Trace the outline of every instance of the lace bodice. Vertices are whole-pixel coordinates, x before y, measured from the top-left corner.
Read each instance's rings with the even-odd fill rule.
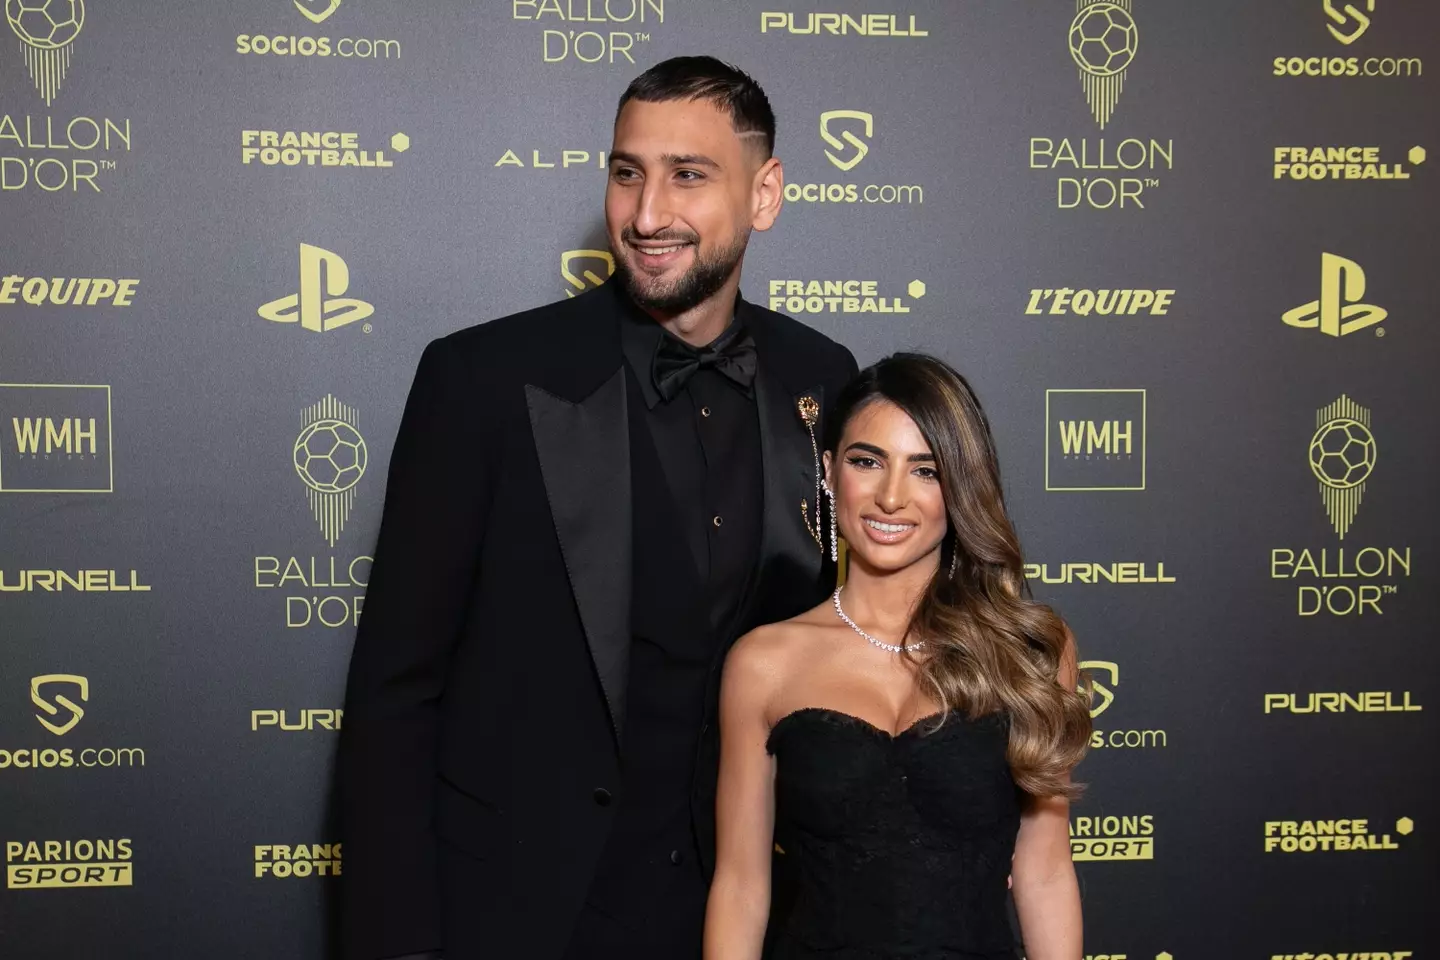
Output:
[[[1007,878],[1019,823],[1019,795],[1006,764],[1007,725],[1000,715],[972,721],[954,712],[936,728],[939,717],[926,718],[895,736],[851,715],[824,708],[805,708],[783,717],[773,728],[766,746],[777,759],[776,839],[797,882],[796,898],[778,933],[772,955],[777,960],[824,957],[828,960],[992,960],[1016,956],[1007,909]]]

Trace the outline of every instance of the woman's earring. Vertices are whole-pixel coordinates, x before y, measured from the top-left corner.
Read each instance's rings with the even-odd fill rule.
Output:
[[[958,557],[960,550],[960,544],[957,535],[952,548],[952,556],[949,568],[949,578],[953,580],[957,569]]]
[[[834,492],[827,483],[823,488],[829,502],[830,524],[830,557],[832,561],[838,562],[837,533],[836,506]]]

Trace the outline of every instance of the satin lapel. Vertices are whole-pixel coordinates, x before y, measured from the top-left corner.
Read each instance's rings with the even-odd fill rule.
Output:
[[[754,615],[763,617],[767,604],[766,589],[793,583],[812,583],[819,579],[823,560],[820,545],[812,534],[817,514],[815,451],[797,404],[807,395],[823,406],[823,390],[819,385],[793,394],[776,378],[767,374],[763,355],[755,383],[760,430],[764,499],[758,582],[753,585],[745,623],[755,623]]]
[[[629,609],[632,571],[632,513],[630,456],[625,374],[623,365],[594,392],[576,403],[527,384],[526,397],[533,436],[555,528],[586,639],[608,706],[618,748],[624,723],[630,639]]]

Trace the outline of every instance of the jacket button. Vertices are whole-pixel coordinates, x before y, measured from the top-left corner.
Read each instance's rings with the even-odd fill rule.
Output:
[[[683,854],[678,850],[672,850],[669,857],[671,863],[678,866],[683,862],[684,858]]]
[[[612,797],[611,792],[604,788],[596,788],[593,793],[594,802],[598,805],[604,807],[610,804]]]

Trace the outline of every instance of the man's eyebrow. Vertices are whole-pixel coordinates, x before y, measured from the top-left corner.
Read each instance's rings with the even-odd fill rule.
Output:
[[[660,159],[665,163],[671,166],[703,166],[718,170],[721,166],[718,162],[704,155],[698,154],[663,154]]]
[[[660,161],[669,166],[701,166],[719,170],[720,164],[707,156],[699,154],[667,154],[660,155]],[[630,164],[637,166],[644,166],[641,158],[633,154],[622,151],[617,151],[610,154],[609,160],[612,165],[618,162]]]

